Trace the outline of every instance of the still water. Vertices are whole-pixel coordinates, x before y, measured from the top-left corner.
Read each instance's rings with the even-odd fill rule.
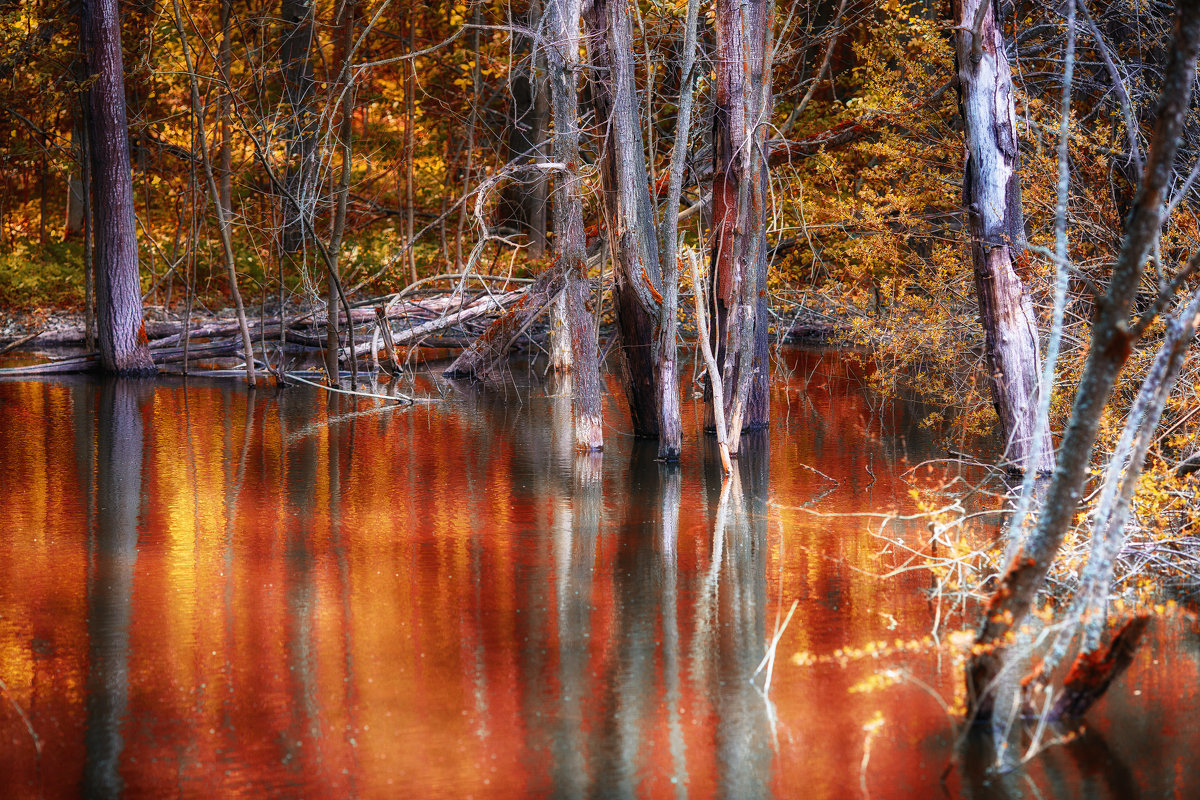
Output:
[[[423,374],[408,388],[431,401],[408,407],[300,388],[250,394],[237,382],[0,382],[0,782],[4,796],[609,797],[1198,796],[1197,636],[1184,622],[1159,631],[1077,740],[1046,752],[1015,776],[990,776],[974,765],[947,710],[962,682],[947,648],[798,665],[797,651],[816,656],[925,637],[934,627],[929,575],[918,568],[886,576],[905,556],[877,536],[878,520],[852,514],[913,511],[907,470],[937,453],[935,434],[920,428],[921,407],[878,399],[837,353],[786,351],[771,431],[749,437],[735,483],[723,493],[714,455],[686,402],[687,459],[678,469],[659,466],[652,447],[629,437],[620,400],[610,400],[603,457],[573,454],[568,401],[530,372],[514,375],[506,391],[486,391]],[[927,536],[922,522],[889,526],[887,536],[919,549]],[[768,667],[754,674],[793,603],[796,607]],[[941,609],[941,631],[965,624]]]

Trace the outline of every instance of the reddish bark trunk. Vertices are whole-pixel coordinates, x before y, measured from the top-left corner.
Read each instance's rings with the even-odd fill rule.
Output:
[[[555,251],[566,273],[566,310],[574,365],[573,404],[576,449],[598,452],[603,446],[602,404],[595,328],[588,298],[590,291],[587,269],[581,192],[577,167],[579,160],[578,93],[577,79],[581,9],[579,0],[549,0],[545,12],[552,45],[547,48],[554,123],[553,158],[567,167],[556,180],[553,192]]]
[[[769,364],[766,286],[767,273],[765,211],[762,205],[767,190],[766,133],[771,98],[766,50],[770,27],[766,0],[754,0],[742,6],[729,0],[718,0],[716,11],[717,76],[713,128],[713,212],[709,301],[713,349],[727,389],[727,418],[739,408],[741,429],[765,428],[769,418]],[[717,410],[712,408],[711,392],[706,392],[710,428]],[[731,444],[736,444],[738,431],[730,430]],[[743,381],[743,364],[750,370]]]

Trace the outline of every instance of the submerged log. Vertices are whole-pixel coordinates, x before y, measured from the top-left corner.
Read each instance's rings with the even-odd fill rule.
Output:
[[[1110,685],[1129,667],[1149,620],[1147,615],[1139,615],[1126,622],[1117,632],[1108,646],[1095,650],[1086,650],[1079,653],[1064,682],[1064,691],[1056,703],[1051,715],[1054,720],[1077,720],[1101,698]]]
[[[492,374],[513,343],[557,297],[564,287],[566,270],[562,264],[555,264],[544,271],[526,291],[519,301],[488,328],[486,332],[459,356],[443,374],[447,377],[480,377]]]

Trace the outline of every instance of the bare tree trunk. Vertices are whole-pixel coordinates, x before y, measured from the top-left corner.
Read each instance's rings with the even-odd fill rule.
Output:
[[[156,373],[143,324],[133,194],[125,103],[119,12],[116,0],[83,0],[81,33],[93,82],[88,94],[97,277],[99,343],[103,370],[120,375],[143,375]]]
[[[227,220],[232,217],[232,143],[231,138],[230,111],[232,87],[224,81],[219,92],[218,110],[220,143],[218,153],[218,185],[219,201],[223,207]],[[219,65],[219,74],[228,79],[232,68],[232,46],[231,42],[232,22],[232,0],[221,0],[220,18],[221,32],[221,40],[218,53]]]
[[[552,97],[554,129],[553,157],[565,166],[555,184],[553,205],[556,255],[566,274],[567,313],[574,362],[573,397],[576,449],[598,452],[603,446],[602,404],[596,336],[588,297],[590,288],[587,273],[581,192],[577,165],[579,161],[578,90],[580,19],[580,0],[549,0],[545,13],[550,44],[547,55]]]
[[[1006,665],[1005,637],[1022,624],[1074,518],[1088,475],[1091,454],[1101,419],[1117,377],[1144,325],[1130,323],[1131,308],[1146,262],[1162,231],[1164,190],[1170,181],[1190,101],[1200,43],[1200,0],[1179,0],[1174,40],[1165,69],[1154,136],[1148,153],[1145,171],[1126,226],[1125,236],[1094,326],[1086,362],[1060,449],[1054,476],[1041,507],[1037,525],[995,589],[976,640],[978,646],[966,669],[971,711],[984,718],[992,712],[992,688]]]
[[[756,0],[740,5],[730,0],[718,0],[716,11],[716,99],[713,117],[713,151],[714,155],[712,245],[709,300],[713,347],[728,393],[725,399],[731,451],[736,453],[742,429],[765,427],[769,418],[769,353],[767,336],[765,199],[767,178],[765,152],[771,98],[767,54],[771,22],[767,0]],[[718,411],[709,400],[710,423]]]
[[[680,418],[677,347],[677,332],[679,293],[678,235],[679,207],[684,172],[689,151],[699,0],[688,0],[680,83],[680,91],[673,152],[670,167],[667,199],[661,227],[662,281],[662,303],[660,307],[654,357],[660,394],[658,408],[659,438],[658,458],[665,461],[678,461],[682,448],[682,426]],[[729,458],[723,435],[720,440],[723,457]],[[706,334],[700,334],[707,346]]]
[[[546,130],[548,126],[549,107],[545,77],[544,48],[535,46],[535,38],[514,31],[513,50],[522,61],[512,69],[510,80],[511,109],[506,158],[510,162],[517,160],[523,162],[544,160]],[[533,258],[542,258],[546,244],[546,205],[549,180],[547,172],[537,170],[525,174],[522,180],[509,182],[502,193],[501,216],[528,237],[528,251]],[[542,7],[540,0],[533,0],[521,23],[532,31],[536,31],[541,21]]]
[[[569,322],[567,316],[566,296],[561,293],[555,301],[551,310],[550,341],[550,368],[557,374],[569,373],[572,368],[572,357]]]
[[[303,250],[306,240],[306,229],[312,222],[312,183],[315,171],[315,133],[316,119],[310,106],[314,88],[313,69],[310,57],[314,32],[314,0],[281,0],[280,12],[283,28],[279,47],[280,69],[284,98],[290,116],[286,141],[287,161],[284,178],[287,194],[281,199],[282,211],[280,246],[284,253],[292,254]]]
[[[609,240],[613,257],[616,318],[622,354],[622,375],[636,437],[658,436],[658,380],[654,364],[655,338],[661,282],[658,252],[634,77],[632,30],[627,3],[622,0],[585,0],[583,10],[587,52],[591,68],[590,96],[596,122],[604,128],[600,144],[602,189]]]
[[[338,291],[340,250],[346,224],[348,200],[351,181],[352,156],[353,114],[355,100],[351,62],[354,40],[354,25],[358,0],[344,0],[339,12],[342,36],[339,45],[340,79],[337,83],[342,92],[338,144],[341,158],[339,183],[336,191],[333,228],[330,238],[330,263],[327,273],[327,308],[325,364],[330,383],[336,386],[339,378],[339,354],[340,343],[338,303]],[[346,323],[351,326],[354,322],[349,318]]]
[[[1025,241],[1020,195],[1020,170],[1011,76],[993,0],[954,0],[953,6],[960,103],[968,152],[962,192],[968,216],[975,281],[993,399],[1007,445],[1005,456],[1015,473],[1029,469],[1047,473],[1054,468],[1053,444],[1045,420],[1038,453],[1032,452],[1038,420],[1036,399],[1040,361],[1037,325],[1030,298],[1012,263],[1024,255]]]
[[[516,304],[499,318],[457,358],[443,374],[447,377],[494,377],[497,371],[497,367],[515,341],[549,305],[553,303],[566,286],[567,268],[560,262],[542,272]]]

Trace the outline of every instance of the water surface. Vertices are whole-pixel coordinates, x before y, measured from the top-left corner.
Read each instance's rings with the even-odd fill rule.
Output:
[[[877,536],[878,520],[853,514],[914,510],[905,471],[938,453],[934,434],[919,427],[924,409],[871,396],[857,369],[834,353],[788,351],[770,431],[749,437],[736,481],[723,492],[714,454],[685,402],[686,459],[677,469],[655,463],[653,447],[630,438],[620,401],[608,402],[606,452],[591,458],[572,452],[569,402],[531,373],[518,372],[503,393],[418,375],[411,391],[434,400],[408,408],[301,388],[250,394],[238,382],[97,382],[83,379],[0,383],[0,681],[0,783],[6,796],[628,797],[1060,796],[1197,796],[1197,643],[1180,623],[1143,650],[1134,668],[1092,714],[1087,734],[1040,757],[1015,777],[990,776],[966,762],[949,770],[957,729],[945,710],[962,682],[944,648],[799,667],[791,657],[923,638],[934,628],[929,575],[918,568],[880,579],[902,559]],[[793,601],[796,613],[780,639],[770,678],[754,672]],[[924,524],[889,526],[888,536],[923,547]]]

